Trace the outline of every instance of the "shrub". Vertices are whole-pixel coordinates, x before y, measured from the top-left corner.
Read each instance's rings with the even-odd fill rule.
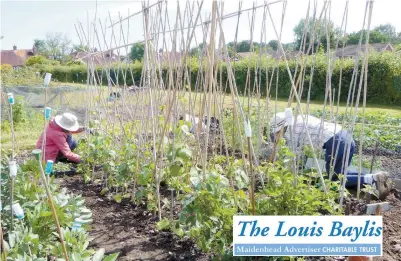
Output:
[[[2,64],[0,67],[1,72],[4,73],[10,73],[13,69],[13,67],[9,64]]]
[[[59,61],[51,60],[48,59],[43,56],[37,55],[38,56],[33,56],[27,59],[27,61],[25,63],[26,66],[32,66],[37,64],[41,64],[56,65],[61,63]]]
[[[401,104],[401,56],[393,53],[388,52],[383,54],[374,53],[370,55],[368,69],[368,84],[367,101],[377,104]],[[260,91],[262,97],[266,97],[267,86],[265,82],[273,83],[270,87],[270,96],[275,97],[277,92],[278,98],[288,98],[292,88],[285,62],[281,61],[277,64],[273,59],[262,57],[261,62],[261,69],[257,72],[258,80],[261,84]],[[318,54],[315,61],[309,56],[304,68],[305,75],[303,83],[302,100],[307,100],[309,95],[310,100],[323,100],[325,96],[327,72],[327,58],[322,54]],[[253,56],[236,62],[231,65],[235,72],[235,81],[239,95],[255,91],[255,67],[259,62],[258,56]],[[350,88],[352,76],[354,71],[354,61],[350,59],[336,59],[333,65],[331,84],[337,95],[339,90],[340,74],[341,72],[341,86],[340,101],[346,102]],[[53,73],[52,78],[62,82],[86,82],[87,76],[87,70],[85,65],[76,65],[70,62],[69,66],[41,66],[41,73],[48,72]],[[116,64],[109,72],[111,80],[118,85],[126,85],[139,84],[142,72],[142,63],[137,61],[130,65],[122,64],[118,68]],[[191,77],[191,89],[201,90],[197,82],[199,71],[199,61],[193,57],[188,57],[187,64]],[[217,82],[222,81],[222,85],[226,87],[227,79],[227,70],[225,62],[215,67],[219,70],[217,74]],[[289,60],[289,68],[296,83],[298,79],[300,71],[299,61]],[[96,68],[97,73],[96,78],[99,83],[107,86],[108,82],[106,70],[100,67]],[[162,75],[165,81],[168,81],[168,70],[166,64],[162,68]],[[247,87],[247,79],[248,65],[250,65],[251,79]],[[360,80],[361,62],[359,62],[359,74],[357,78],[357,88]],[[177,81],[177,75],[173,72],[173,81]],[[207,67],[205,61],[202,73],[204,74]],[[313,79],[310,77],[312,68],[314,69]],[[270,78],[275,67],[274,79]],[[298,75],[293,76],[296,70]],[[229,86],[226,92],[230,92]],[[278,85],[276,80],[278,76]]]

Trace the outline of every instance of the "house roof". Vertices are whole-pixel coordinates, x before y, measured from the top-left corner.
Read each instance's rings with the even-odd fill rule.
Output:
[[[174,62],[172,61],[178,62],[182,59],[183,55],[183,53],[177,52],[160,52],[157,54],[160,62],[168,61],[169,62]]]
[[[339,47],[337,51],[336,52],[336,56],[339,57],[349,57],[356,56],[358,55],[357,50],[358,52],[358,45],[349,45],[344,47],[344,49]],[[372,43],[374,44],[369,44],[369,51],[373,50],[374,51],[379,52],[390,51],[394,51],[394,50],[391,44],[387,43]],[[361,44],[360,51],[362,54],[365,50],[366,44]]]
[[[34,55],[34,51],[31,49],[22,49],[18,50],[2,50],[1,53],[1,59],[0,57],[1,64],[9,64],[14,67],[21,66],[23,66],[28,58]]]
[[[88,61],[92,61],[96,65],[101,65],[110,64],[119,61],[118,56],[116,55],[111,51],[104,51],[102,52],[91,53],[87,52],[74,52],[70,54],[72,59],[75,60],[81,60],[86,63],[88,63]]]

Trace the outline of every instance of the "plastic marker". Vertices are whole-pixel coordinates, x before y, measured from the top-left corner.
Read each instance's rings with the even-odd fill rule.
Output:
[[[15,178],[17,174],[17,168],[16,161],[10,161],[9,164],[9,168],[10,176],[11,178]]]
[[[293,116],[292,109],[290,108],[286,108],[285,111],[285,119],[287,123],[288,126],[292,126],[293,124]]]
[[[51,113],[51,108],[50,107],[46,107],[45,110],[45,119],[48,120],[50,119]]]
[[[52,171],[53,166],[53,162],[52,160],[48,160],[46,166],[45,174],[46,173],[48,175],[50,175]]]
[[[48,73],[46,73],[44,80],[44,85],[47,86],[49,85],[51,78],[52,74]]]
[[[245,120],[244,122],[245,136],[248,138],[252,136],[251,126],[249,120]]]
[[[15,101],[14,100],[13,93],[7,93],[8,99],[10,105],[14,105]]]
[[[18,219],[23,219],[24,217],[24,212],[19,203],[16,203],[12,205],[12,208],[14,213]]]

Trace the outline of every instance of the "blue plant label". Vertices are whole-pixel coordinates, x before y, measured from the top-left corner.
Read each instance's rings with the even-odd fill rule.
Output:
[[[49,160],[48,159],[46,166],[45,174],[46,173],[48,175],[50,175],[52,171],[53,165],[53,161]]]
[[[7,93],[8,99],[10,105],[14,105],[15,101],[14,100],[13,93]]]
[[[50,107],[46,107],[45,110],[45,119],[48,120],[50,119],[51,113],[51,108]]]
[[[382,256],[383,226],[382,216],[234,216],[233,225],[233,250],[234,256]]]

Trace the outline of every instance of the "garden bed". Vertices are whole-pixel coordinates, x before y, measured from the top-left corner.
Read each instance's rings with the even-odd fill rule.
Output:
[[[180,239],[171,232],[158,232],[156,228],[157,218],[143,208],[134,206],[126,201],[119,204],[100,195],[101,187],[96,185],[85,184],[80,176],[65,176],[60,178],[61,185],[67,188],[74,193],[81,194],[85,199],[86,206],[93,212],[93,219],[92,228],[90,234],[93,239],[90,246],[94,248],[105,248],[106,253],[111,253],[120,252],[119,260],[192,260],[197,261],[208,260],[207,256],[201,253],[189,239]],[[169,211],[164,214],[168,215]]]
[[[90,246],[96,248],[105,248],[107,253],[111,253],[120,252],[119,260],[192,260],[197,261],[210,260],[210,256],[199,251],[192,241],[186,238],[180,239],[171,232],[157,231],[156,226],[157,218],[150,213],[144,208],[133,205],[127,201],[123,200],[120,204],[108,199],[100,194],[102,187],[99,185],[85,184],[80,176],[64,176],[59,179],[60,184],[67,188],[72,192],[81,194],[85,199],[86,205],[93,213],[93,219],[92,228],[90,234],[93,239]],[[383,256],[376,259],[382,261],[397,261],[401,260],[401,225],[399,221],[401,214],[401,202],[398,194],[394,191],[388,196],[387,201],[390,202],[392,207],[390,211],[383,213],[384,228],[383,249]],[[351,199],[351,215],[362,215],[366,202],[362,200]],[[324,261],[345,260],[340,257],[312,257],[305,260],[320,260]],[[164,198],[168,198],[169,193],[166,189],[162,194]],[[170,211],[164,211],[165,216],[170,215]],[[177,204],[175,211],[179,211],[179,204]]]

